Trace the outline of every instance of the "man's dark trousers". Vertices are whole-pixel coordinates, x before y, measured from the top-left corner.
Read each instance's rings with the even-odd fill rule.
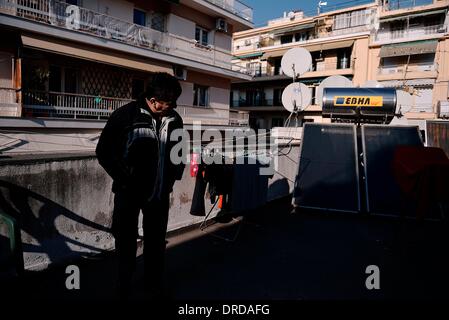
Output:
[[[121,294],[126,294],[130,289],[132,276],[135,270],[138,230],[138,218],[141,209],[143,214],[144,246],[144,278],[145,290],[150,294],[162,294],[164,273],[166,240],[165,239],[167,227],[169,204],[169,194],[162,196],[161,200],[156,199],[149,202],[141,199],[135,193],[128,191],[120,191],[115,193],[112,232],[115,238],[115,245],[118,258],[119,272],[119,289]]]

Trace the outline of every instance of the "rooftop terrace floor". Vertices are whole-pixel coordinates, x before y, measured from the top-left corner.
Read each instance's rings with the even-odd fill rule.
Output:
[[[283,198],[245,215],[243,219],[234,223],[219,223],[224,227],[214,231],[214,236],[201,231],[197,228],[168,236],[166,284],[170,299],[177,300],[335,300],[360,299],[447,299],[449,280],[449,235],[447,222],[404,220],[390,218],[307,211],[291,213],[290,198]],[[88,258],[68,264],[77,264],[80,269],[80,290],[66,290],[65,285],[65,266],[56,266],[41,272],[27,272],[23,281],[10,283],[14,292],[23,298],[57,299],[62,300],[115,299],[114,289],[115,261],[111,253],[100,257]],[[365,271],[368,265],[377,265],[380,270],[380,290],[368,290],[364,284],[368,275]],[[143,259],[139,255],[133,299],[143,299]],[[240,227],[240,231],[234,242],[220,239],[216,236],[233,238]],[[3,286],[3,293],[8,292],[8,288]]]

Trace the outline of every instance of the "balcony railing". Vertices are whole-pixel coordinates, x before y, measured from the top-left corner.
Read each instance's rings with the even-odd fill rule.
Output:
[[[396,74],[400,73],[401,74],[407,71],[407,73],[414,72],[436,71],[438,67],[434,64],[412,64],[407,67],[407,70],[405,65],[391,66],[385,67],[387,66],[381,67],[380,66],[377,73],[381,75]]]
[[[108,97],[95,96],[56,92],[34,91],[23,91],[23,100],[24,116],[45,117],[74,118],[94,118],[99,119],[106,118],[115,110],[121,106],[132,101],[129,99],[123,99]]]
[[[435,112],[431,103],[418,103],[411,106],[402,106],[401,109],[404,110],[410,110],[406,113],[430,113]]]
[[[443,34],[447,32],[447,26],[443,24],[436,25],[426,26],[413,27],[406,29],[384,30],[379,30],[375,36],[376,41],[387,41],[401,39],[408,39],[412,40],[418,37],[422,36]]]
[[[370,24],[345,28],[330,31],[325,34],[318,35],[316,34],[310,34],[306,40],[301,40],[295,41],[293,37],[292,42],[288,42],[281,44],[274,44],[274,35],[272,42],[262,41],[253,41],[245,44],[234,45],[234,55],[237,55],[239,51],[258,50],[262,48],[267,49],[295,44],[308,44],[312,40],[321,39],[325,39],[331,37],[358,33],[362,32],[366,32],[370,30]]]
[[[280,100],[266,99],[255,99],[253,100],[233,100],[232,102],[232,106],[235,107],[255,107],[278,106],[282,106],[282,102]]]
[[[253,9],[245,4],[237,0],[206,0],[206,1],[215,5],[250,22],[253,22]]]
[[[433,3],[435,1],[431,0],[390,0],[387,4],[383,5],[382,10],[385,11],[389,11],[403,9],[412,8],[417,6],[428,5]]]
[[[250,67],[250,68],[236,64],[231,67],[235,71],[250,75],[256,78],[258,77],[262,77],[279,76],[283,75],[282,70],[276,71],[274,66],[268,67],[258,67],[260,68]],[[341,70],[353,70],[354,66],[354,60],[349,60],[342,62],[339,66],[336,61],[332,63],[324,62],[318,62],[313,64],[311,68],[310,72],[321,72]]]
[[[203,107],[184,105],[178,105],[177,111],[181,116],[184,120],[185,123],[191,123],[194,121],[201,121],[206,124],[219,125],[232,125],[247,126],[249,123],[249,113],[244,111],[231,110],[227,108],[217,108]]]
[[[25,90],[23,93],[23,100],[24,116],[84,119],[107,119],[112,112],[118,108],[132,101],[129,99],[125,99],[68,93],[39,91]],[[178,113],[184,118],[202,121],[208,123],[229,125],[227,124],[248,126],[249,117],[248,113],[241,111],[233,111],[226,108],[221,109],[180,105],[177,109]]]
[[[370,25],[368,24],[364,25],[358,26],[333,30],[331,31],[325,36],[323,37],[328,37],[337,36],[355,33],[365,32],[370,30]]]
[[[158,31],[151,28],[124,21],[104,14],[97,13],[88,9],[53,0],[0,0],[0,13],[3,13],[39,22],[44,24],[71,30],[121,42],[130,45],[140,47],[154,51],[165,53],[207,64],[218,66],[223,68],[230,69],[232,56],[229,52],[219,49],[212,45],[199,47],[194,39],[190,39]]]
[[[249,112],[241,111],[230,110],[229,115],[229,124],[231,125],[248,126],[249,124]]]

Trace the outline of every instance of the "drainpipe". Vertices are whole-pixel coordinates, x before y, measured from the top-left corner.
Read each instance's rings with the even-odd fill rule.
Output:
[[[20,47],[17,52],[17,55],[14,60],[14,87],[16,91],[16,101],[19,106],[18,110],[17,111],[18,115],[16,116],[21,117],[23,113],[22,92],[22,81],[21,60],[21,56]]]

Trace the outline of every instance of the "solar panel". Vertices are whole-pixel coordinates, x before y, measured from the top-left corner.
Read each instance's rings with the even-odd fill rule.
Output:
[[[359,178],[357,155],[357,143],[356,126],[352,124],[328,124],[306,123],[304,127],[303,137],[301,145],[299,167],[293,193],[293,201],[294,205],[305,208],[325,209],[339,211],[360,212],[360,201]]]
[[[419,127],[411,126],[362,125],[361,131],[365,181],[366,203],[367,211],[376,214],[381,214],[396,215],[400,214],[403,203],[401,193],[399,187],[396,182],[392,170],[392,165],[395,148],[400,145],[415,146],[422,146],[423,144],[418,128]]]

